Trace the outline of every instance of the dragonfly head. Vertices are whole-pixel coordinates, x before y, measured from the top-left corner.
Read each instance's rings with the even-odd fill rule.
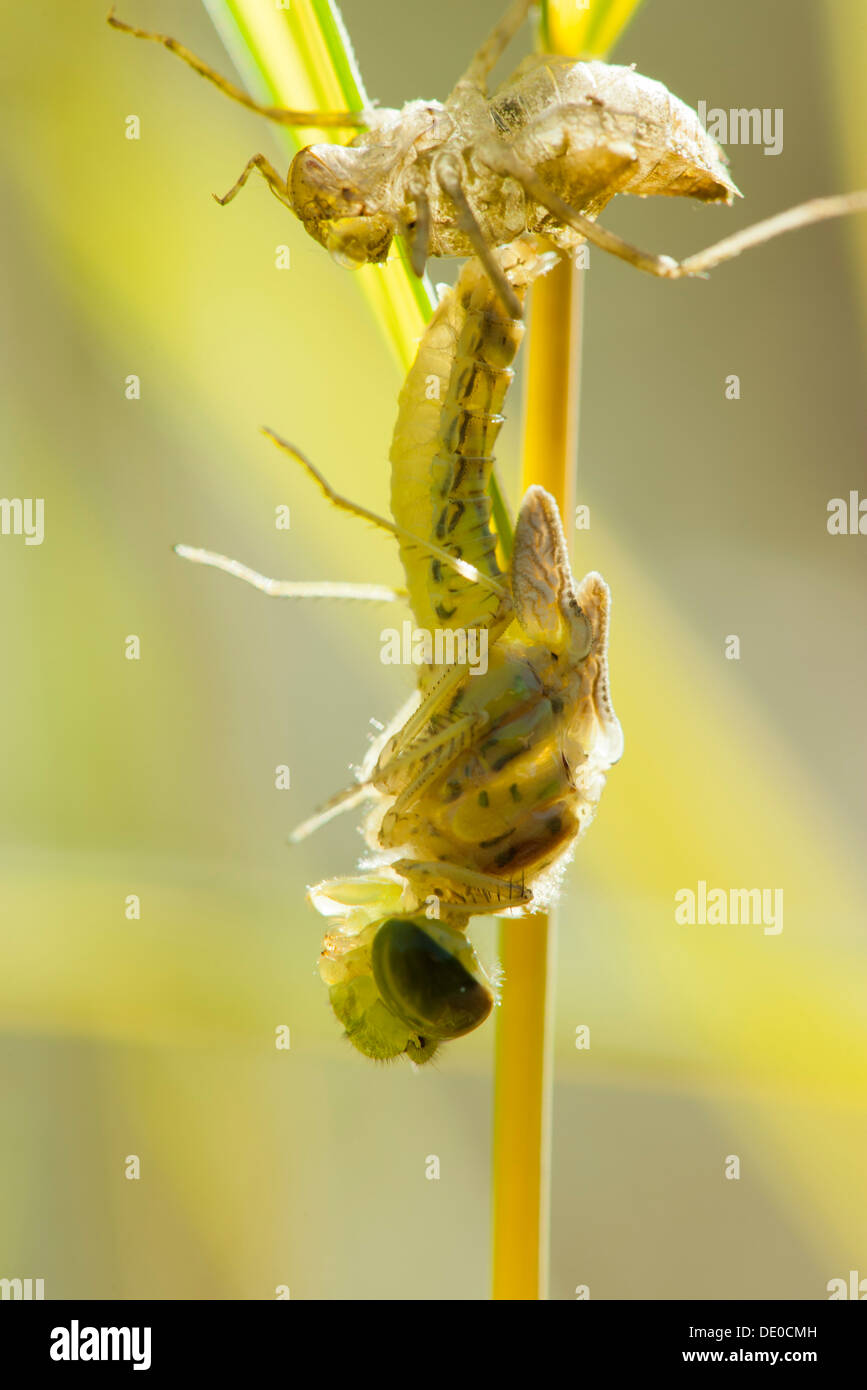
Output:
[[[367,1055],[382,1060],[404,1054],[418,1064],[432,1059],[439,1044],[470,1032],[485,1021],[493,1006],[493,994],[473,950],[464,933],[444,923],[421,916],[395,916],[381,920],[358,944],[357,956],[330,989],[331,1004],[353,1045]]]
[[[422,1035],[441,1041],[460,1037],[476,1028],[487,1018],[493,1003],[493,996],[472,947],[463,932],[444,923],[424,917],[386,919],[377,933],[371,950],[374,977],[386,1006]]]
[[[292,207],[310,235],[328,250],[341,265],[351,269],[367,263],[378,263],[386,260],[396,229],[394,218],[383,208],[382,150],[334,145],[318,145],[304,148],[293,159],[288,178],[288,188]]]

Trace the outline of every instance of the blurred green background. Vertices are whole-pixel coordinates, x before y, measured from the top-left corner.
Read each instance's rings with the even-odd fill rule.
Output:
[[[303,898],[306,884],[351,870],[362,844],[349,817],[293,849],[285,834],[347,780],[373,718],[388,719],[408,692],[412,673],[379,664],[379,629],[396,621],[391,609],[280,603],[172,556],[175,541],[211,546],[281,577],[400,581],[394,546],[339,514],[256,431],[267,423],[304,447],[341,490],[382,511],[399,374],[353,283],[256,182],[227,210],[214,204],[256,149],[283,160],[278,137],[161,52],[106,29],[106,0],[32,4],[6,7],[3,23],[4,496],[45,497],[45,544],[0,538],[4,624],[0,1026],[0,1276],[43,1277],[48,1298],[271,1298],[285,1284],[296,1298],[487,1298],[492,1025],[444,1051],[436,1069],[369,1065],[342,1040],[315,970],[322,923]],[[591,530],[574,534],[575,570],[601,569],[613,589],[612,684],[627,747],[568,877],[559,923],[551,1297],[588,1283],[593,1298],[824,1298],[828,1279],[867,1269],[864,787],[865,538],[827,535],[827,500],[867,486],[864,465],[864,220],[804,231],[719,270],[708,283],[661,284],[593,251],[587,281],[578,497],[591,508]],[[621,199],[605,223],[643,246],[681,255],[807,197],[865,185],[864,12],[860,0],[734,0],[725,7],[647,0],[616,52],[696,106],[784,108],[784,153],[729,149],[744,202],[732,210]],[[422,5],[401,0],[344,0],[367,89],[385,104],[445,94],[503,0]],[[727,887],[783,887],[786,928],[676,926],[673,893],[700,880]],[[121,18],[171,32],[226,72],[229,62],[196,0],[122,0]],[[520,384],[501,446],[502,471],[517,502]],[[480,921],[472,934],[491,962],[494,926]],[[724,660],[726,635],[741,636],[741,661]],[[291,531],[274,530],[274,508],[291,506]],[[273,788],[279,763],[291,765],[291,792]],[[126,1155],[141,1156],[141,1181],[124,1179]],[[124,638],[141,637],[141,661],[124,660]],[[591,1050],[574,1049],[576,1025],[591,1026]],[[727,374],[740,375],[741,400],[724,399]],[[141,117],[141,140],[124,139],[124,118]],[[141,400],[124,398],[128,374],[141,376]],[[278,1025],[291,1027],[291,1051],[274,1049]],[[740,1181],[723,1177],[728,1154],[741,1157]],[[123,915],[130,893],[141,895],[141,921]],[[441,1180],[425,1179],[427,1155],[440,1156]],[[279,244],[291,248],[291,270],[274,268]]]

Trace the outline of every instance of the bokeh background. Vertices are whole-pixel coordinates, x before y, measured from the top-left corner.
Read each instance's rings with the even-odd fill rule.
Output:
[[[411,673],[378,662],[389,609],[279,603],[172,556],[175,541],[209,545],[281,577],[400,581],[394,546],[328,504],[256,431],[267,423],[304,446],[342,491],[383,510],[399,372],[355,285],[256,182],[227,210],[213,203],[257,148],[282,159],[277,136],[160,51],[108,31],[105,0],[7,6],[2,51],[3,495],[45,498],[45,544],[0,538],[4,662],[0,1016],[0,1276],[44,1277],[47,1297],[270,1299],[282,1284],[297,1298],[487,1298],[492,1025],[445,1051],[436,1069],[368,1065],[340,1037],[315,970],[322,923],[303,898],[306,884],[351,869],[362,846],[349,818],[292,849],[286,832],[346,781],[373,718],[388,719],[408,691]],[[552,1298],[588,1283],[593,1298],[824,1298],[828,1279],[867,1269],[865,936],[865,537],[827,535],[827,500],[867,486],[865,467],[865,220],[803,231],[692,284],[663,285],[593,251],[587,277],[578,498],[591,507],[591,530],[574,534],[575,569],[600,568],[613,588],[612,683],[627,749],[569,874],[561,909],[556,1004]],[[744,202],[732,210],[620,200],[605,221],[641,245],[681,255],[807,197],[865,185],[865,16],[861,0],[734,0],[724,7],[647,0],[616,52],[695,106],[784,108],[784,153],[729,150]],[[385,103],[445,94],[502,1],[345,0],[343,10],[369,91]],[[702,878],[718,887],[783,887],[785,928],[676,926],[673,894]],[[230,64],[196,0],[123,0],[122,18],[173,33],[225,71]],[[499,452],[514,504],[520,444],[520,382]],[[496,931],[480,921],[473,936],[491,962]],[[141,661],[124,660],[124,638],[140,635]],[[291,531],[275,530],[274,508],[291,506]],[[591,1050],[574,1049],[576,1025],[591,1026]],[[273,787],[279,763],[291,765],[291,791]],[[141,1181],[123,1177],[128,1154],[141,1156]],[[727,374],[740,375],[741,400],[724,399]],[[141,140],[123,138],[129,113],[141,116]],[[740,635],[741,660],[724,660],[727,635]],[[123,915],[129,893],[141,895],[141,921]],[[124,398],[128,374],[141,376],[141,400]],[[279,1024],[291,1027],[291,1051],[274,1049]],[[291,247],[291,271],[274,268],[279,244]],[[724,1179],[729,1154],[741,1157],[741,1180]],[[427,1155],[440,1156],[441,1180],[425,1179]]]

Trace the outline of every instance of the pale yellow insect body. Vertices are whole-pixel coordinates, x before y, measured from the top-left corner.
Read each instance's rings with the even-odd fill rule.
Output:
[[[310,462],[286,444],[337,504],[398,535],[413,617],[433,652],[464,636],[464,655],[423,658],[416,695],[382,733],[358,771],[357,784],[293,834],[296,841],[350,805],[371,804],[363,827],[370,852],[360,877],[333,879],[311,890],[311,901],[330,920],[319,964],[334,1010],[357,1049],[378,1060],[404,1054],[417,1063],[433,1057],[440,1043],[477,1028],[492,1008],[493,994],[465,933],[469,919],[479,913],[534,910],[552,900],[575,842],[592,819],[609,768],[621,755],[622,738],[608,690],[609,591],[597,573],[574,583],[556,501],[540,487],[530,488],[519,511],[509,565],[500,569],[488,490],[496,436],[524,324],[506,313],[500,294],[480,262],[472,258],[438,308],[422,339],[401,397],[392,447],[392,522],[337,496]],[[526,236],[492,254],[519,307],[531,283],[554,259],[539,238]],[[333,595],[335,586],[271,580],[220,554],[178,546],[183,557],[227,571],[272,596]],[[399,595],[377,585],[337,586],[342,597],[379,600]],[[472,636],[484,647],[485,665],[467,659]]]
[[[508,316],[481,263],[470,260],[428,326],[402,393],[392,449],[392,507],[396,524],[420,540],[402,539],[401,551],[413,612],[419,626],[480,627],[489,643],[487,669],[475,674],[465,664],[421,669],[419,699],[384,736],[358,775],[373,804],[364,828],[372,854],[369,873],[361,879],[334,880],[311,891],[313,901],[333,919],[323,947],[322,970],[335,1010],[356,1047],[380,1058],[402,1052],[421,1062],[441,1041],[478,1025],[490,1009],[491,997],[463,932],[472,914],[537,908],[551,901],[575,843],[592,818],[610,766],[621,756],[622,736],[609,696],[607,666],[609,592],[601,577],[592,573],[575,586],[556,503],[542,488],[530,488],[520,510],[509,568],[502,574],[497,563],[487,487],[504,399],[524,325]],[[536,238],[523,238],[495,253],[518,298],[552,262]],[[453,1001],[469,990],[474,1007],[431,1024],[444,989]],[[448,558],[475,567],[474,582],[453,571]],[[440,919],[434,927],[421,913],[426,905]]]

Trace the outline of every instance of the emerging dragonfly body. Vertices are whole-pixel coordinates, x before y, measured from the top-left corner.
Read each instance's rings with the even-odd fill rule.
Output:
[[[308,233],[348,267],[384,261],[397,234],[406,237],[413,269],[421,275],[429,255],[479,256],[512,317],[520,316],[520,303],[492,250],[526,232],[544,233],[561,252],[569,254],[585,239],[652,274],[669,279],[695,276],[784,231],[845,213],[867,210],[867,193],[818,199],[744,230],[682,261],[640,250],[595,222],[614,194],[681,196],[730,204],[738,191],[729,174],[723,152],[691,109],[659,82],[626,67],[547,54],[531,56],[491,95],[488,91],[489,74],[532,8],[532,0],[515,0],[444,102],[415,100],[398,110],[377,108],[354,112],[304,112],[261,106],[170,37],[132,27],[111,16],[108,22],[122,31],[163,44],[234,99],[274,121],[291,126],[365,127],[347,144],[315,144],[298,151],[285,178],[262,153],[254,155],[220,203],[232,201],[254,171],[263,177],[274,195],[300,219]]]
[[[342,598],[408,598],[419,631],[473,634],[485,643],[486,665],[477,671],[463,659],[419,666],[418,691],[371,748],[352,786],[293,834],[296,841],[352,805],[369,804],[363,830],[370,852],[359,876],[335,878],[310,889],[311,901],[329,920],[319,965],[334,1011],[355,1047],[372,1058],[431,1059],[441,1042],[461,1036],[485,1021],[494,997],[465,933],[474,914],[530,911],[551,902],[574,844],[592,818],[609,768],[622,754],[622,735],[609,697],[607,663],[609,592],[597,573],[575,584],[556,502],[541,487],[530,488],[521,506],[507,568],[502,571],[490,522],[489,482],[501,411],[524,330],[522,320],[508,317],[482,263],[472,258],[433,314],[402,391],[391,451],[393,520],[385,520],[334,494],[309,461],[283,444],[312,473],[334,503],[396,534],[408,588],[401,595],[371,585],[340,589]],[[520,304],[533,281],[557,259],[538,237],[523,237],[496,251],[498,267]],[[183,557],[223,569],[273,596],[331,595],[332,587],[271,580],[226,557],[178,546]]]
[[[336,1011],[355,1045],[372,1056],[406,1055],[424,1061],[440,1042],[478,1026],[493,1000],[463,932],[472,914],[536,908],[550,901],[573,845],[592,817],[609,768],[622,754],[622,736],[609,697],[607,666],[609,593],[596,573],[574,584],[556,503],[542,488],[531,488],[520,509],[508,571],[500,573],[490,525],[489,477],[502,406],[524,325],[507,317],[483,266],[473,258],[427,328],[403,390],[392,449],[392,507],[396,524],[420,540],[404,539],[401,551],[413,613],[420,626],[482,628],[490,654],[484,674],[471,673],[466,664],[421,668],[419,700],[384,737],[358,775],[373,804],[364,829],[374,859],[365,877],[326,883],[312,890],[313,902],[336,919],[325,940],[321,967]],[[519,298],[552,260],[531,237],[497,251],[500,267]],[[444,965],[444,984],[438,989],[431,954]],[[449,558],[458,566],[473,565],[474,581],[450,567]],[[434,541],[440,554],[432,556],[422,539]]]

